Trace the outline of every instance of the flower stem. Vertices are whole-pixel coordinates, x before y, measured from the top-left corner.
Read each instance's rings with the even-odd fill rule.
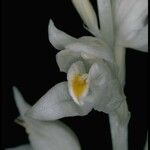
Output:
[[[127,124],[125,125],[120,125],[116,117],[117,116],[111,115],[109,117],[111,132],[112,142],[113,150],[128,150],[128,129]]]
[[[124,86],[125,82],[125,73],[126,75],[125,66],[125,52],[126,52],[125,48],[116,44],[115,49],[114,53],[115,51],[115,57],[116,63],[118,67],[118,76],[120,80],[122,86]]]
[[[126,101],[124,101],[117,110],[116,113],[112,114],[109,115],[110,126],[111,132],[112,142],[113,150],[128,150],[128,125],[130,113],[129,113]],[[116,63],[118,67],[118,77],[122,86],[124,87],[125,83],[125,48],[116,44],[114,50]]]

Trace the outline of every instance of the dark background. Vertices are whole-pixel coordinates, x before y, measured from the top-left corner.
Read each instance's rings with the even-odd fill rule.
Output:
[[[14,123],[13,121],[18,115],[18,111],[14,102],[12,91],[12,87],[13,85],[17,86],[24,96],[28,103],[33,104],[49,89],[57,83],[66,80],[66,74],[60,73],[55,60],[55,55],[57,52],[48,41],[48,31],[47,31],[49,19],[53,19],[56,27],[75,37],[80,37],[84,35],[90,35],[83,27],[82,21],[72,5],[70,0],[55,0],[47,2],[46,1],[26,0],[18,0],[14,1],[8,0],[3,0],[2,3],[2,74],[2,99],[1,103],[2,117],[2,140],[1,149],[8,147],[16,146],[27,142],[28,140],[23,128]],[[132,116],[129,125],[129,150],[142,150],[145,139],[147,127],[147,54],[129,49],[127,49],[126,60],[127,73],[126,86],[125,90],[130,111]],[[108,117],[106,114],[93,111],[90,114],[84,117],[77,117],[62,119],[62,121],[72,128],[77,135],[80,141],[83,150],[91,150],[106,149],[111,150],[111,140],[109,128]],[[91,0],[96,9],[96,0]]]

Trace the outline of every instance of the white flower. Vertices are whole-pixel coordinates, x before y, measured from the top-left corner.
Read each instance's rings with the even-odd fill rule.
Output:
[[[67,73],[67,78],[68,82],[59,83],[47,92],[32,108],[27,114],[34,118],[42,120],[54,120],[70,116],[75,116],[79,115],[82,116],[88,114],[93,108],[99,111],[102,111],[108,113],[114,113],[119,106],[125,98],[122,88],[118,80],[116,67],[115,66],[114,58],[112,50],[107,45],[104,41],[95,37],[90,37],[86,36],[78,39],[74,38],[59,30],[55,27],[52,21],[50,21],[49,28],[49,38],[54,47],[60,50],[62,50],[56,55],[56,59],[60,70]]]
[[[112,66],[108,63],[102,59],[102,61],[98,61],[92,64],[90,68],[86,68],[84,63],[82,61],[78,61],[72,64],[68,71],[67,76],[68,82],[63,82],[58,84],[48,91],[28,112],[28,116],[29,115],[36,119],[45,120],[54,120],[70,116],[85,115],[90,112],[93,108],[99,111],[102,111],[107,113],[111,113],[115,111],[115,109],[119,107],[122,102],[125,98],[122,90],[114,72],[111,70]]]
[[[122,149],[127,150],[127,126],[129,121],[130,115],[122,88],[124,87],[125,81],[125,48],[129,47],[135,49],[146,52],[147,50],[147,24],[146,20],[147,14],[147,0],[116,0],[112,1],[108,0],[97,0],[99,17],[101,30],[98,27],[98,22],[93,8],[88,0],[71,0],[84,22],[88,31],[89,31],[96,37],[82,37],[77,39],[57,29],[54,25],[52,21],[50,21],[49,30],[49,39],[52,45],[57,49],[62,50],[57,54],[56,59],[60,70],[67,73],[68,82],[58,84],[49,91],[35,104],[29,113],[33,117],[42,120],[53,120],[68,116],[85,115],[93,108],[99,111],[102,111],[110,114],[110,123],[112,136],[113,148],[118,150]],[[122,138],[118,139],[120,135]]]
[[[67,82],[63,82],[56,85],[51,89],[30,109],[26,112],[26,116],[30,116],[27,120],[23,119],[28,126],[27,132],[33,124],[38,127],[40,126],[37,120],[29,119],[31,117],[41,120],[56,120],[64,117],[77,116],[77,115],[82,116],[88,114],[93,109],[107,113],[110,115],[110,121],[114,150],[127,150],[127,126],[130,116],[123,91],[125,75],[125,48],[129,47],[135,49],[146,52],[147,50],[147,7],[147,0],[112,0],[114,1],[106,0],[97,0],[100,25],[101,29],[99,29],[96,14],[89,0],[71,0],[83,20],[87,30],[91,32],[95,37],[89,37],[85,36],[77,39],[57,29],[51,20],[49,24],[49,39],[51,43],[56,49],[61,50],[56,56],[56,58],[60,71],[67,72]],[[29,133],[33,136],[37,132]],[[45,126],[43,121],[41,129]],[[122,138],[118,139],[120,135]],[[39,140],[36,138],[35,142]],[[46,133],[42,129],[42,132]],[[38,146],[38,143],[34,144]],[[42,141],[44,142],[44,137]]]
[[[104,37],[100,38],[101,37],[101,33],[97,25],[96,17],[91,5],[87,0],[83,4],[81,0],[73,1],[74,3],[89,31],[91,31],[96,37],[85,36],[77,39],[61,31],[55,27],[53,22],[50,19],[49,28],[48,26],[49,34],[49,39],[51,43],[56,49],[61,50],[56,56],[57,63],[61,71],[66,72],[68,77],[68,82],[59,83],[47,92],[32,108],[28,114],[34,118],[42,120],[54,120],[69,116],[85,115],[90,112],[93,108],[99,111],[102,111],[108,113],[113,113],[117,114],[116,112],[119,107],[125,98],[123,92],[123,88],[120,84],[118,78],[118,71],[115,62],[115,58],[113,53],[113,49],[112,45],[107,42]],[[87,15],[87,8],[89,11],[90,15]],[[97,34],[95,34],[94,30],[98,30]],[[92,24],[93,16],[94,18],[94,24]],[[123,118],[127,121],[129,119]],[[104,84],[98,84],[102,82]],[[85,4],[86,6],[81,7]]]
[[[17,120],[18,123],[25,127],[26,131],[27,132],[29,137],[30,145],[28,144],[23,145],[13,148],[9,148],[6,150],[81,150],[80,145],[77,138],[73,132],[64,124],[59,121],[51,121],[47,122],[41,121],[36,120],[25,115],[26,111],[30,109],[32,107],[26,103],[23,98],[20,92],[14,87],[14,95],[17,106],[21,115]]]

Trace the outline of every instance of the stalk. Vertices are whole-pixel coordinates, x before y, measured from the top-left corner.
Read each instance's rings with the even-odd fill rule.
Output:
[[[127,105],[126,100],[124,100],[124,101],[116,111],[116,113],[112,114],[109,115],[109,119],[110,125],[111,134],[113,150],[128,150],[128,124],[130,116]],[[116,63],[118,67],[118,76],[121,84],[124,88],[125,82],[125,48],[121,47],[123,46],[118,46],[116,43],[114,54],[115,52],[115,57]]]
[[[112,115],[110,115],[109,118],[110,123],[111,133],[112,142],[113,150],[128,150],[128,129],[127,125],[122,125],[122,126],[119,124],[117,119],[116,116]]]
[[[129,113],[126,101],[124,100],[120,106],[116,111],[115,113],[109,115],[109,120],[110,124],[111,134],[113,150],[128,150],[128,124],[130,117],[130,113]]]
[[[122,86],[124,87],[125,83],[126,68],[125,67],[125,59],[126,51],[124,47],[120,46],[119,47],[116,43],[114,54],[115,52],[115,57],[116,63],[118,67],[118,76],[120,80]]]

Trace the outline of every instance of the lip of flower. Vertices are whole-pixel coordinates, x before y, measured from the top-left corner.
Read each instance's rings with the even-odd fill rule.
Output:
[[[68,85],[68,89],[69,93],[73,100],[73,101],[79,105],[82,105],[87,102],[87,95],[89,95],[89,88],[91,92],[92,75],[91,77],[90,72],[92,71],[90,71],[92,67],[90,67],[89,72],[87,75],[85,67],[82,61],[78,61],[74,63],[73,63],[69,69],[67,75]],[[94,102],[93,100],[93,102],[91,101],[93,104]]]
[[[89,88],[88,78],[87,74],[81,74],[83,75],[79,74],[75,74],[69,82],[68,84],[69,86],[69,90],[72,97],[75,102],[80,105],[81,104],[82,106],[83,102],[81,101],[80,100],[81,97],[85,97],[87,95]]]
[[[83,105],[83,102],[84,96],[85,98],[88,93],[89,89],[89,78],[84,65],[83,62],[79,61],[78,61],[74,63],[73,63],[69,69],[67,75],[68,84],[68,88],[70,95],[76,104],[77,103],[79,105]]]

